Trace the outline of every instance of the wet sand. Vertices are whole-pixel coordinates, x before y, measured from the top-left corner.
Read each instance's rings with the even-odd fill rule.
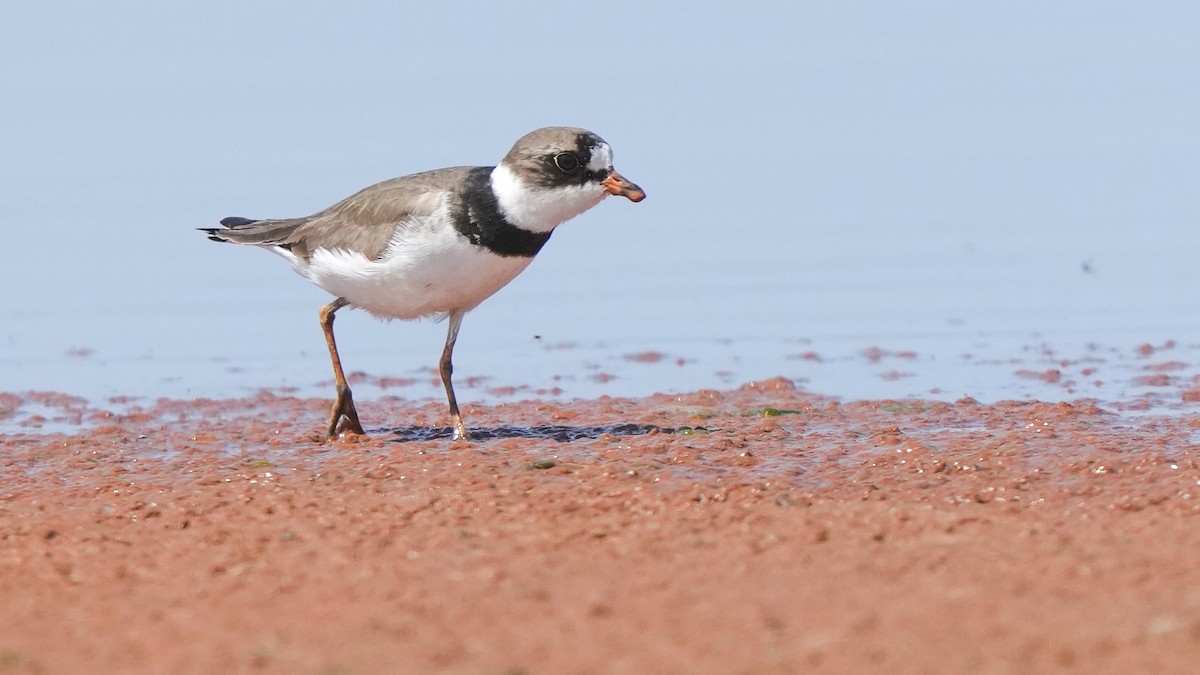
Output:
[[[729,391],[568,402],[520,402],[464,408],[478,440],[451,442],[443,405],[388,398],[359,405],[371,437],[318,443],[328,401],[267,395],[238,400],[112,402],[111,410],[57,394],[0,394],[0,416],[38,407],[25,432],[0,435],[0,672],[533,673],[1049,672],[1193,672],[1200,657],[1200,411],[1115,411],[1096,402],[836,401],[797,391],[788,380],[771,380]]]

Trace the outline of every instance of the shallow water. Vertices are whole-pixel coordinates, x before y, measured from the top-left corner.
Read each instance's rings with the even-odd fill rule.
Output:
[[[471,401],[685,392],[783,375],[815,393],[845,398],[1099,399],[1124,407],[1177,407],[1200,371],[1195,177],[1200,175],[1200,93],[1177,74],[1200,60],[1195,9],[1154,7],[1129,17],[1119,2],[1094,5],[1085,23],[1070,11],[1041,6],[1019,20],[1000,8],[814,9],[787,6],[755,16],[718,4],[689,15],[643,7],[636,25],[588,14],[615,53],[633,58],[638,76],[589,80],[587,96],[564,97],[544,80],[574,81],[578,70],[568,62],[547,63],[538,47],[548,8],[482,9],[478,26],[431,7],[419,31],[409,10],[375,7],[370,17],[330,9],[289,16],[219,2],[197,17],[125,7],[103,12],[83,8],[64,19],[39,6],[21,7],[0,43],[6,99],[0,174],[7,257],[0,273],[7,303],[0,335],[0,391],[60,391],[99,401],[112,397],[231,397],[265,389],[326,397],[331,376],[315,313],[329,299],[265,252],[214,244],[194,230],[227,215],[296,215],[314,211],[376,180],[442,165],[495,162],[515,137],[538,125],[563,122],[591,126],[615,146],[617,167],[649,192],[642,204],[611,200],[562,228],[527,272],[465,319],[456,359],[460,398]],[[385,324],[343,311],[337,331],[347,369],[363,373],[356,395],[441,398],[434,373],[444,324]],[[211,37],[233,25],[256,35],[244,50],[212,49]],[[484,60],[512,66],[481,81],[477,68]],[[452,25],[457,35],[452,51],[431,27]],[[477,100],[526,102],[478,113]],[[58,41],[12,26],[54,26]],[[497,40],[496,25],[530,40]],[[411,106],[411,90],[437,93]],[[399,66],[434,61],[437,71]]]

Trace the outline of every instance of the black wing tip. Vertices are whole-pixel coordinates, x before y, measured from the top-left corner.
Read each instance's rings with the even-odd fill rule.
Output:
[[[242,227],[258,222],[258,220],[241,217],[226,217],[219,222],[224,228],[231,229]],[[223,234],[222,228],[195,228],[199,231],[206,233],[208,239],[217,242],[230,242],[229,238]]]
[[[209,240],[219,242],[229,242],[228,238],[221,235],[219,230],[215,228],[195,228],[199,231],[204,232]]]

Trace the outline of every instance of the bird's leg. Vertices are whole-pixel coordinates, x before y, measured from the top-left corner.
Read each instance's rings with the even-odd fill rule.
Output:
[[[464,315],[464,311],[455,311],[450,313],[448,331],[444,349],[439,364],[439,370],[447,395],[452,423],[454,427],[454,439],[468,439],[469,435],[460,414],[451,379],[453,369],[452,360],[452,355],[461,323]]]
[[[365,433],[360,423],[353,401],[351,391],[344,375],[333,332],[333,325],[336,311],[350,303],[346,300],[340,297],[322,308],[319,315],[326,342],[329,350],[335,377],[337,394],[331,413],[327,431],[327,438],[331,440],[338,436],[340,425],[342,430],[364,435]],[[345,424],[340,424],[344,418]]]

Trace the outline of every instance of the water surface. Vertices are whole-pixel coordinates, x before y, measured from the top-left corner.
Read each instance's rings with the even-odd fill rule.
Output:
[[[842,397],[1098,398],[1129,402],[1158,390],[1138,379],[1169,360],[1173,403],[1196,372],[1200,146],[1200,93],[1185,75],[1200,61],[1200,11],[1185,4],[1099,2],[1083,10],[1037,4],[779,6],[752,10],[720,4],[638,8],[636,17],[553,5],[403,8],[383,3],[282,12],[268,4],[215,3],[184,10],[145,3],[12,8],[0,32],[4,87],[0,208],[8,254],[0,271],[6,302],[0,330],[0,391],[56,390],[88,397],[225,397],[265,388],[326,396],[330,376],[315,312],[328,298],[268,253],[209,243],[195,230],[228,215],[285,216],[311,213],[376,180],[438,166],[495,163],[517,136],[544,124],[587,125],[614,144],[617,167],[650,194],[640,205],[611,200],[560,229],[528,271],[466,319],[455,360],[463,399],[627,395],[726,387],[781,374],[818,393]],[[432,374],[445,325],[431,322],[385,324],[344,311],[337,330],[348,369],[414,383],[385,389],[363,383],[360,395],[441,396]],[[1174,344],[1147,357],[1139,347]]]

